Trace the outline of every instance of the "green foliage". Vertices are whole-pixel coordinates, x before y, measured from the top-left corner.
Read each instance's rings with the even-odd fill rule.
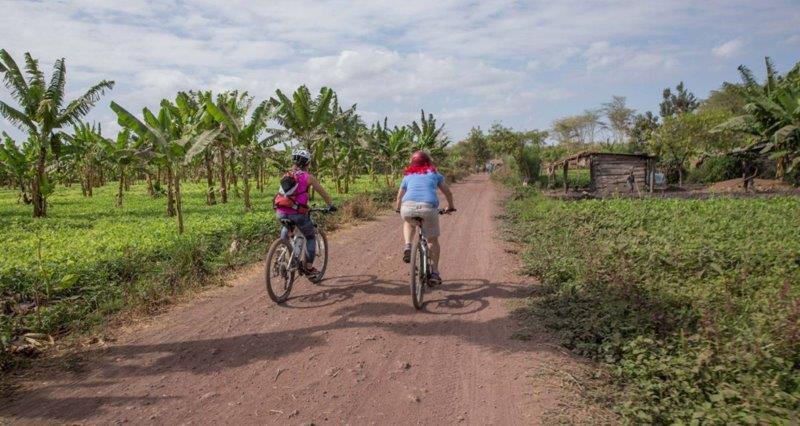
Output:
[[[538,176],[542,161],[539,154],[541,147],[549,133],[537,130],[525,131],[517,131],[503,126],[498,123],[492,125],[488,136],[490,149],[497,155],[508,155],[513,161],[513,163],[522,180],[527,181],[534,180]]]
[[[716,131],[736,131],[753,137],[763,153],[777,160],[778,178],[782,178],[800,163],[800,62],[784,76],[779,75],[775,70],[770,59],[765,59],[767,74],[765,84],[757,83],[750,70],[740,65],[739,70],[743,81],[743,85],[726,85],[727,89],[738,94],[745,103],[744,108],[745,114],[731,118],[717,127]]]
[[[664,89],[662,96],[662,101],[659,106],[660,108],[660,114],[662,118],[665,118],[681,114],[689,113],[695,110],[699,106],[699,102],[692,93],[686,89],[683,82],[680,82],[676,87],[675,93],[669,88]]]
[[[696,183],[710,183],[728,180],[742,177],[742,167],[741,160],[734,156],[725,155],[721,156],[713,156],[705,158],[701,164],[690,171],[686,181]]]
[[[37,217],[46,217],[47,196],[52,192],[53,185],[47,174],[46,167],[48,155],[60,145],[60,136],[56,131],[69,124],[77,124],[91,109],[105,92],[113,88],[115,82],[104,80],[90,88],[87,92],[65,105],[66,66],[64,57],[55,61],[50,82],[46,84],[44,74],[39,68],[38,62],[29,53],[25,54],[25,68],[28,78],[21,71],[11,55],[4,49],[0,49],[0,71],[3,75],[4,83],[11,96],[19,105],[18,109],[0,100],[0,115],[29,135],[28,141],[36,152],[37,157],[32,180],[33,215]]]
[[[684,424],[780,424],[793,421],[800,407],[800,216],[800,200],[794,198],[687,200],[633,200],[619,199],[566,202],[534,197],[511,201],[508,207],[513,233],[526,247],[523,256],[528,272],[542,279],[546,292],[531,299],[525,311],[557,332],[563,344],[577,352],[608,364],[628,398],[618,407],[629,423]]]
[[[704,152],[724,152],[743,143],[742,138],[737,138],[733,131],[719,131],[718,126],[723,123],[730,117],[730,113],[720,110],[705,109],[692,112],[676,114],[664,118],[662,125],[651,133],[651,138],[649,146],[651,153],[660,157],[662,161],[675,167],[679,175],[679,183],[682,183],[682,177],[689,159]]]
[[[215,271],[257,259],[278,230],[269,194],[257,197],[251,212],[243,216],[241,207],[231,204],[208,206],[205,202],[205,187],[201,184],[184,184],[184,207],[187,212],[187,231],[182,235],[176,234],[172,220],[163,216],[162,201],[146,195],[144,185],[131,186],[125,206],[119,209],[111,208],[116,192],[113,184],[98,188],[93,198],[84,198],[78,188],[61,188],[53,194],[51,215],[45,220],[31,218],[24,205],[16,204],[16,191],[0,189],[0,213],[5,219],[0,235],[0,308],[0,336],[5,343],[24,333],[44,333],[56,335],[75,330],[83,330],[87,325],[101,320],[104,315],[129,306],[157,304],[170,296],[203,283]],[[363,177],[354,182],[354,193],[372,192],[376,186]],[[337,205],[343,203],[350,197],[334,196]],[[273,178],[266,185],[277,188],[277,181]],[[229,251],[234,240],[238,243],[236,251]]]

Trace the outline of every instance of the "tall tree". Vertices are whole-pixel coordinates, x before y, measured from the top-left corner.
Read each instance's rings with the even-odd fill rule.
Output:
[[[648,111],[643,114],[637,114],[633,119],[633,124],[630,131],[630,143],[631,151],[636,152],[644,150],[653,133],[659,127],[659,118],[650,111]]]
[[[720,126],[717,130],[731,130],[746,134],[754,138],[762,152],[777,160],[777,174],[780,179],[785,178],[785,173],[800,165],[800,61],[785,76],[781,76],[775,69],[771,60],[767,57],[765,61],[767,75],[764,84],[758,83],[750,70],[744,66],[739,67],[743,85],[728,85],[729,89],[737,92],[745,103],[744,108],[745,114],[732,118]]]
[[[212,130],[198,131],[198,122],[184,121],[188,118],[175,113],[176,106],[167,100],[162,100],[158,116],[154,115],[147,107],[143,109],[143,121],[112,101],[111,108],[117,113],[119,125],[129,129],[148,144],[140,151],[140,156],[147,158],[151,161],[158,161],[166,167],[168,177],[174,194],[175,210],[177,218],[178,231],[181,235],[184,231],[184,225],[182,207],[181,182],[181,169],[183,165],[191,161],[195,155],[202,153],[216,138],[220,131]],[[187,95],[179,93],[178,98]]]
[[[677,114],[692,112],[699,106],[699,103],[695,96],[685,88],[684,84],[682,81],[676,86],[674,94],[670,88],[663,89],[662,97],[662,101],[660,104],[660,114],[662,118],[673,116]]]
[[[613,133],[615,142],[618,143],[623,143],[627,137],[629,133],[635,111],[626,106],[626,98],[621,96],[613,96],[611,101],[602,105],[602,110],[608,120],[609,125]]]
[[[259,136],[266,127],[267,121],[271,116],[271,106],[268,101],[262,102],[253,112],[248,123],[240,115],[235,104],[225,103],[218,105],[209,101],[204,105],[208,114],[221,124],[224,131],[227,134],[243,163],[244,209],[249,212],[252,208],[250,198],[250,164],[256,145],[260,142],[263,146],[269,139],[258,141]]]
[[[0,49],[0,71],[3,75],[5,85],[10,92],[11,97],[19,104],[19,110],[0,100],[0,114],[14,125],[29,134],[29,139],[37,153],[32,187],[33,217],[46,217],[47,207],[46,199],[53,187],[46,173],[46,167],[48,156],[51,150],[60,144],[58,130],[69,124],[76,124],[86,115],[105,92],[113,88],[115,82],[104,80],[93,86],[81,96],[65,104],[66,67],[64,58],[56,60],[49,84],[45,82],[45,75],[39,68],[38,62],[29,53],[25,53],[25,71],[28,76],[27,80],[11,55],[4,49]]]
[[[308,88],[304,85],[298,88],[290,99],[279,90],[276,91],[276,97],[272,97],[269,101],[275,113],[275,118],[284,130],[274,130],[275,136],[288,140],[293,139],[299,143],[312,154],[312,169],[320,161],[325,149],[317,149],[319,145],[325,143],[327,136],[327,127],[334,116],[331,106],[336,95],[330,88],[324,87],[320,89],[319,94],[313,98]]]
[[[20,149],[12,138],[6,133],[2,131],[3,142],[0,146],[0,169],[5,170],[9,176],[16,180],[16,184],[20,191],[19,200],[25,204],[29,204],[33,201],[30,198],[31,165],[34,163],[33,144],[29,141],[25,142]]]

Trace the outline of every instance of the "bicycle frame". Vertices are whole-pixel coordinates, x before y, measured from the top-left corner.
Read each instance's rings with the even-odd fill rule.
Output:
[[[306,237],[300,232],[295,233],[296,226],[283,225],[287,228],[287,237],[293,249],[291,256],[290,268],[295,271],[299,266],[300,260],[306,249]],[[313,208],[309,212],[309,217],[315,229],[319,228],[315,220],[314,221],[313,213],[327,213],[326,209]],[[301,244],[294,244],[298,238],[302,240]],[[300,248],[299,252],[295,250],[298,246]]]

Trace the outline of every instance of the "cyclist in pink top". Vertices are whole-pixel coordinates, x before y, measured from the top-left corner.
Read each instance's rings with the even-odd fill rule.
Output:
[[[292,200],[299,205],[307,206],[309,198],[308,189],[313,187],[327,204],[330,211],[335,211],[336,209],[330,196],[315,178],[306,171],[312,157],[308,151],[301,149],[292,153],[292,167],[289,172],[294,175],[297,182],[297,188]],[[304,267],[304,273],[312,279],[320,272],[313,265],[316,250],[315,231],[313,224],[307,213],[302,213],[296,209],[285,207],[276,207],[276,213],[279,219],[290,219],[302,233],[306,239],[306,261]],[[288,239],[288,230],[284,227],[281,231],[281,238]]]

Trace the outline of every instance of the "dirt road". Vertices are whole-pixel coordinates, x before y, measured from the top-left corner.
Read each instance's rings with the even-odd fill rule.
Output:
[[[331,236],[330,266],[322,285],[315,286],[302,279],[295,286],[292,299],[283,306],[276,306],[265,296],[262,267],[254,267],[239,277],[235,286],[217,289],[123,333],[105,349],[92,349],[79,370],[27,381],[11,400],[0,400],[0,416],[13,423],[254,424],[540,424],[542,413],[569,402],[574,391],[543,372],[569,368],[580,363],[542,338],[524,341],[509,338],[517,326],[508,316],[508,303],[528,287],[524,279],[515,275],[517,259],[505,251],[495,232],[499,192],[484,175],[470,177],[453,188],[459,213],[442,218],[444,285],[427,294],[425,310],[418,312],[412,306],[407,282],[408,266],[401,261],[400,218],[393,214]]]

